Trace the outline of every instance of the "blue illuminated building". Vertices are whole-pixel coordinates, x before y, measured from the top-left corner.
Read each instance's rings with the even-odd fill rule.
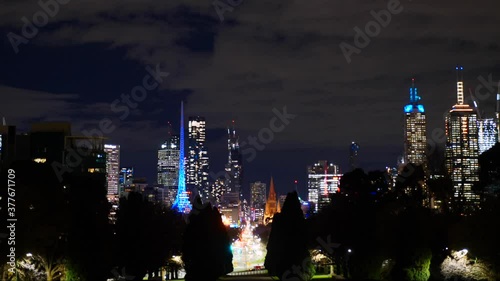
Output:
[[[426,122],[424,106],[420,104],[421,98],[418,93],[418,89],[415,86],[415,80],[412,78],[412,85],[409,90],[410,96],[410,103],[404,107],[405,121],[404,133],[405,141],[405,150],[404,157],[405,163],[411,163],[425,166],[426,162],[426,150],[427,146],[426,135]]]
[[[189,213],[192,208],[189,199],[189,194],[186,189],[185,173],[184,156],[184,122],[183,103],[181,103],[181,116],[180,139],[180,144],[179,167],[178,186],[178,190],[177,195],[172,208],[177,211],[183,213]]]

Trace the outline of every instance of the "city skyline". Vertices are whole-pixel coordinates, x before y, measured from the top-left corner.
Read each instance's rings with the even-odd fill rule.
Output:
[[[114,3],[98,6],[75,3],[61,7],[61,12],[28,43],[19,45],[17,55],[6,35],[0,50],[6,55],[0,67],[0,95],[6,97],[0,112],[7,122],[28,130],[30,123],[37,121],[71,121],[75,132],[96,128],[104,117],[112,120],[115,128],[109,135],[109,142],[121,144],[123,165],[136,167],[135,173],[153,182],[156,177],[156,146],[166,138],[166,121],[178,124],[178,103],[185,100],[186,116],[199,115],[207,119],[207,137],[212,167],[223,167],[226,161],[225,148],[226,126],[228,121],[237,120],[240,143],[259,133],[275,115],[272,108],[296,115],[253,160],[245,171],[245,188],[250,182],[267,179],[273,173],[278,191],[298,179],[301,190],[305,190],[307,178],[303,173],[303,166],[319,159],[333,159],[345,173],[348,169],[347,145],[356,140],[362,148],[359,165],[368,171],[392,165],[402,153],[401,132],[404,122],[400,108],[407,103],[408,79],[415,77],[426,104],[427,132],[444,127],[443,113],[449,110],[454,90],[452,68],[459,63],[465,66],[465,83],[474,93],[478,86],[482,98],[479,103],[486,116],[493,116],[499,68],[495,61],[499,44],[490,34],[497,34],[493,27],[498,20],[492,8],[497,3],[489,0],[480,6],[470,3],[425,1],[404,3],[402,13],[392,16],[391,22],[360,53],[351,56],[351,63],[347,62],[339,46],[343,42],[352,44],[356,26],[361,27],[373,20],[371,11],[377,12],[385,8],[385,4],[366,1],[312,5],[290,2],[277,2],[263,8],[257,4],[239,6],[232,12],[225,12],[223,22],[210,3],[187,2],[183,4],[150,2],[151,6],[116,7]],[[22,17],[32,15],[39,5],[23,5],[24,1],[16,1],[10,10],[3,10],[0,27],[5,34],[11,32],[22,35]],[[122,94],[127,95],[151,73],[157,73],[158,85],[148,92],[145,99],[130,106],[122,101]],[[481,34],[473,29],[487,17],[492,23],[481,27]],[[375,131],[373,124],[385,124],[383,131]],[[303,162],[296,163],[288,156],[293,153]],[[72,21],[82,23],[70,28],[64,24]],[[294,23],[301,20],[306,23],[297,29]],[[140,16],[133,20],[122,15],[127,14]],[[258,21],[248,15],[260,14]],[[482,15],[476,17],[470,10]],[[423,31],[432,26],[432,32]]]

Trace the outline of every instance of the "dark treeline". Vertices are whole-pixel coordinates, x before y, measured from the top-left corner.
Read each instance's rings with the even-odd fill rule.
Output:
[[[361,168],[345,174],[341,181],[340,192],[331,196],[331,203],[310,219],[291,215],[300,211],[300,204],[295,203],[297,195],[293,193],[288,194],[282,212],[273,223],[267,249],[266,265],[271,275],[276,276],[281,280],[309,280],[318,266],[311,268],[310,260],[317,252],[327,256],[325,263],[335,266],[335,274],[354,280],[500,280],[500,168],[500,144],[480,156],[480,182],[474,190],[482,195],[481,209],[468,216],[461,215],[460,204],[454,203],[452,181],[448,178],[427,179],[427,192],[420,183],[426,178],[422,167],[410,164],[402,169],[393,188],[389,178],[383,171],[364,172]],[[439,211],[424,206],[431,196],[442,203]],[[304,256],[303,246],[304,240],[312,254]],[[307,230],[307,238],[303,238],[302,226]],[[465,252],[466,258],[461,257]]]
[[[149,280],[178,279],[178,271],[183,266],[187,272],[186,280],[215,281],[218,277],[233,271],[229,234],[217,209],[209,205],[195,204],[195,208],[188,217],[160,204],[149,201],[141,193],[131,192],[121,198],[114,224],[109,218],[111,206],[106,197],[105,174],[70,172],[65,174],[62,182],[57,178],[52,167],[48,164],[41,164],[30,162],[14,162],[10,168],[15,173],[16,184],[15,189],[16,211],[15,245],[10,245],[2,238],[0,245],[2,253],[9,253],[10,246],[15,247],[15,261],[12,265],[17,267],[17,271],[9,270],[9,257],[2,254],[0,258],[2,276],[0,280],[51,281],[96,281],[112,279],[119,280],[142,280],[147,273]],[[9,169],[2,169],[2,178],[7,179]],[[8,188],[4,187],[0,196],[6,198]],[[7,213],[4,208],[2,219],[7,221]],[[166,273],[166,277],[162,273],[162,268]]]

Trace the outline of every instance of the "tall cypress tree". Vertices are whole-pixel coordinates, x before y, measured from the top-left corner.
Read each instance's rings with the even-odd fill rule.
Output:
[[[184,235],[182,251],[182,258],[185,265],[186,274],[185,281],[215,281],[217,278],[233,271],[232,260],[232,255],[230,241],[226,228],[222,221],[221,215],[217,209],[208,204],[198,209],[194,209],[189,216],[189,222],[186,228]],[[198,197],[195,206],[202,206],[200,198]]]
[[[311,262],[311,258],[307,246],[307,231],[305,219],[302,211],[297,192],[290,192],[287,196],[281,213],[275,214],[273,220],[272,227],[267,248],[267,253],[265,261],[265,266],[271,276],[276,276],[281,280],[295,280],[294,277],[303,280],[310,280],[314,274],[314,269]]]

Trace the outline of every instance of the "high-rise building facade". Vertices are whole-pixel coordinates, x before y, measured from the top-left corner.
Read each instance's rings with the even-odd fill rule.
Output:
[[[206,129],[205,118],[198,116],[189,117],[188,126],[188,150],[189,152],[187,161],[187,183],[189,187],[195,189],[204,198],[208,197],[209,185],[209,161],[206,143]]]
[[[421,98],[418,94],[418,90],[414,84],[414,79],[412,79],[412,86],[410,89],[410,103],[404,107],[405,120],[404,129],[404,136],[405,140],[404,145],[404,159],[405,163],[412,163],[418,165],[422,165],[425,170],[427,161],[426,152],[427,145],[426,132],[426,119],[424,107],[420,102]]]
[[[308,201],[314,204],[314,212],[318,212],[323,207],[330,203],[330,195],[337,192],[339,188],[340,184],[340,180],[342,176],[339,166],[325,160],[321,160],[311,166],[308,166],[307,170],[308,176],[308,192],[309,196]]]
[[[119,195],[120,170],[120,145],[106,144],[104,146],[104,150],[106,154],[106,166],[107,188],[107,195],[115,197]]]
[[[222,201],[222,197],[226,192],[226,178],[222,176],[216,179],[211,185],[211,192],[210,201],[214,206],[218,206],[220,205]]]
[[[479,155],[488,150],[496,144],[498,139],[497,122],[495,118],[485,118],[481,119],[478,119],[478,133]]]
[[[447,139],[446,144],[446,165],[447,171],[453,181],[454,197],[462,213],[468,213],[476,208],[480,200],[479,195],[475,194],[472,189],[474,184],[479,181],[478,174],[478,160],[479,154],[478,131],[478,125],[477,114],[472,107],[465,103],[463,90],[464,88],[462,71],[464,67],[457,67],[457,102],[451,109],[446,117],[446,135]]]
[[[497,93],[496,98],[496,113],[497,131],[497,142],[500,142],[500,93]]]
[[[161,146],[158,151],[157,176],[157,183],[166,187],[177,187],[178,183],[178,177],[180,161],[180,147],[179,143],[180,139],[178,135],[171,135]]]
[[[349,162],[351,171],[357,168],[359,168],[359,160],[358,158],[360,147],[356,142],[352,142],[350,146]]]
[[[242,156],[239,145],[239,139],[236,133],[234,126],[234,120],[233,122],[233,127],[228,129],[228,161],[225,167],[226,177],[227,182],[226,184],[227,188],[227,192],[234,192],[238,193],[242,198],[242,172],[243,174],[242,165]]]
[[[251,217],[252,221],[257,221],[260,225],[264,221],[262,221],[264,213],[266,202],[267,187],[265,183],[259,181],[250,184],[250,190],[251,196],[250,203],[251,213]]]
[[[120,169],[119,180],[119,196],[122,197],[126,186],[131,185],[133,181],[134,177],[134,168],[132,167],[123,167]]]

